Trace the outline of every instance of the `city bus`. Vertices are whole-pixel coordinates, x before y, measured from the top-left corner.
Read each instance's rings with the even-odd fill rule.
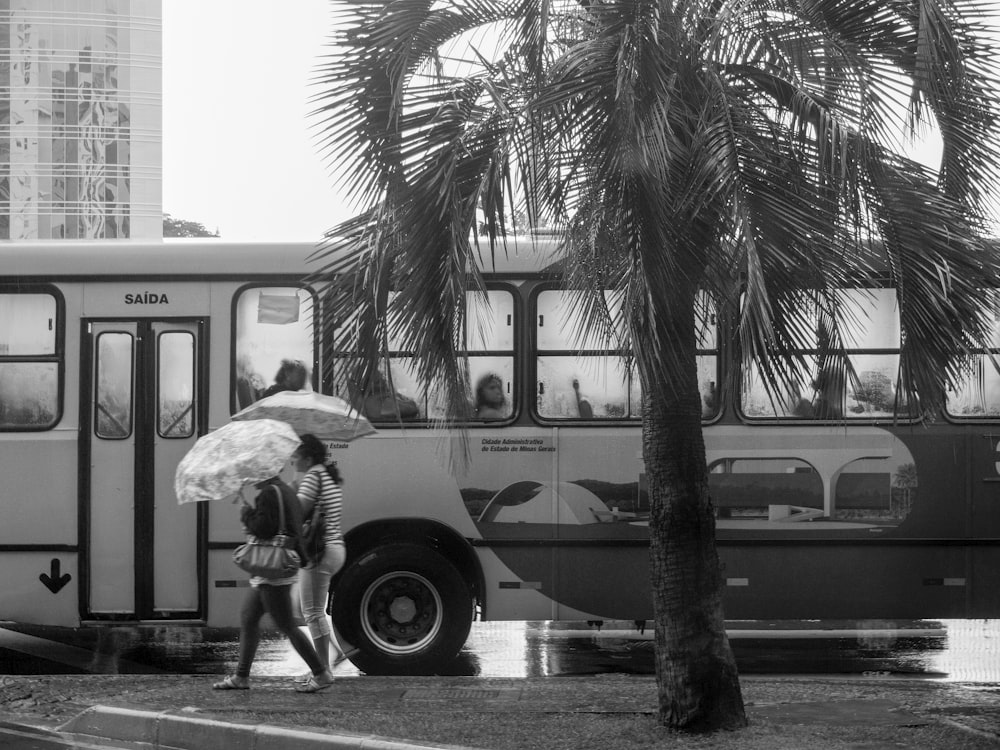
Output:
[[[172,487],[176,466],[195,441],[259,397],[285,359],[302,360],[312,373],[309,388],[351,399],[377,427],[377,434],[328,446],[344,477],[347,563],[332,585],[329,609],[341,638],[359,648],[354,664],[372,674],[429,671],[460,651],[474,620],[648,621],[653,615],[648,570],[649,501],[642,460],[639,383],[621,353],[600,340],[578,341],[572,333],[577,297],[561,287],[551,239],[520,237],[484,268],[487,292],[470,303],[469,393],[493,387],[490,412],[471,404],[465,424],[442,427],[440,399],[420,387],[409,366],[412,355],[390,340],[384,393],[364,402],[338,373],[350,353],[324,350],[318,326],[322,288],[307,282],[315,247],[307,243],[234,243],[213,239],[156,242],[61,242],[0,245],[0,565],[0,620],[75,627],[139,624],[235,627],[246,578],[230,560],[242,537],[236,506],[224,501],[178,504]],[[893,413],[900,333],[893,289],[843,289],[844,304],[856,306],[860,323],[847,345],[857,377],[834,393],[805,390],[784,403],[769,396],[752,368],[740,372],[721,316],[705,315],[699,334],[698,375],[704,403],[703,423],[725,592],[725,615],[732,620],[983,618],[1000,616],[1000,381],[983,350],[980,371],[950,393],[943,413],[912,418]],[[468,452],[461,467],[447,457],[454,449]]]

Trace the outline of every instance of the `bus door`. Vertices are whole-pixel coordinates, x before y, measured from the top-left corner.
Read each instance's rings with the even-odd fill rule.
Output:
[[[203,430],[203,321],[189,320],[84,321],[81,428],[85,430],[83,472],[86,535],[85,584],[81,605],[83,619],[165,620],[200,619],[204,614],[205,590],[200,561],[204,554],[207,514],[198,504],[178,505],[173,487],[175,467]]]

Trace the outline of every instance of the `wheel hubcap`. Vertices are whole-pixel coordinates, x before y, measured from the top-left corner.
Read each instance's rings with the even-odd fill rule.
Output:
[[[443,618],[443,609],[440,595],[435,587],[423,576],[410,572],[395,572],[381,577],[372,583],[366,591],[362,601],[362,626],[366,636],[383,651],[394,654],[407,654],[419,651],[432,643],[440,631]]]

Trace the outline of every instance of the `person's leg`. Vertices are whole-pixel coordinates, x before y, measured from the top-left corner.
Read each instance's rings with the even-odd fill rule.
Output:
[[[302,602],[301,589],[302,583],[301,578],[297,578],[295,583],[292,585],[290,594],[292,603],[292,611],[294,624],[298,627],[304,627],[306,624],[302,609]]]
[[[264,613],[264,606],[261,596],[260,587],[250,587],[241,606],[238,662],[235,675],[229,676],[224,680],[213,685],[214,689],[226,690],[235,689],[246,689],[249,685],[249,676],[259,642],[260,636],[260,621]]]
[[[265,611],[260,588],[251,586],[245,598],[241,609],[240,622],[239,656],[236,676],[248,680],[260,638],[260,621]]]
[[[324,622],[326,622],[325,611],[329,589],[330,580],[344,565],[346,561],[346,548],[343,542],[338,542],[327,546],[323,561],[328,575],[323,591]],[[353,651],[357,649],[345,649],[340,643],[335,630],[331,626],[328,638],[335,654],[331,664],[337,665],[344,660],[348,651]]]
[[[313,566],[302,570],[299,576],[299,587],[302,601],[301,605],[304,618],[312,637],[315,649],[320,659],[326,664],[330,664],[331,626],[326,611],[330,581],[335,569],[331,565],[332,559],[331,548],[328,548],[322,560]]]
[[[327,665],[320,660],[310,640],[294,623],[292,612],[291,593],[291,585],[267,585],[259,587],[262,591],[262,599],[266,610],[271,616],[276,626],[289,640],[295,650],[308,665],[314,676],[324,674],[327,670]]]

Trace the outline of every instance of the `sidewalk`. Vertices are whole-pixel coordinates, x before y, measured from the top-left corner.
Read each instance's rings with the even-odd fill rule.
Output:
[[[439,677],[341,677],[331,689],[312,695],[295,694],[290,678],[256,678],[250,691],[212,691],[211,684],[219,675],[0,676],[0,728],[27,727],[93,740],[140,744],[136,747],[190,750],[308,750],[323,748],[363,748],[385,750],[454,746],[499,749],[532,747],[554,749],[685,747],[797,749],[850,747],[867,748],[1000,748],[1000,687],[964,686],[952,683],[882,677],[865,678],[749,676],[741,679],[750,729],[700,738],[663,732],[656,728],[656,689],[654,677],[615,674],[583,677],[513,678]]]

